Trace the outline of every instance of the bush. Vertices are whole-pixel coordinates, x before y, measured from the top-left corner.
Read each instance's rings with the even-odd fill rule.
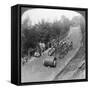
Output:
[[[28,50],[29,48],[33,48],[33,49],[37,47],[39,42],[41,41],[42,42],[46,44],[51,41],[51,40],[56,38],[59,37],[63,36],[65,33],[69,31],[70,23],[70,21],[65,17],[63,17],[63,22],[59,21],[61,20],[55,21],[52,23],[45,22],[43,19],[42,22],[34,25],[35,26],[30,26],[28,29],[28,27],[24,27],[24,24],[23,26],[22,24],[21,39],[21,53],[23,57],[26,53],[26,56],[28,54]],[[26,23],[25,25],[26,26]]]

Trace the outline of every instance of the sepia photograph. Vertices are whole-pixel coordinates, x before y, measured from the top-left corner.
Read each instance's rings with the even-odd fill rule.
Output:
[[[54,81],[71,80],[77,80],[86,79],[86,29],[86,21],[85,23],[86,16],[85,11],[73,10],[56,9],[44,8],[36,8],[22,7],[21,10],[21,83],[34,82]]]

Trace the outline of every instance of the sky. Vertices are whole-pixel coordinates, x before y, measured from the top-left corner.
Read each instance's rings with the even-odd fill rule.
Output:
[[[80,14],[74,11],[68,10],[62,10],[58,9],[60,10],[52,9],[41,9],[37,8],[39,9],[30,9],[24,12],[21,18],[22,25],[26,19],[27,21],[28,19],[28,25],[34,25],[39,23],[39,21],[40,23],[42,19],[43,20],[47,22],[52,22],[56,20],[60,20],[62,18],[60,17],[64,15],[65,16],[70,20],[75,16],[80,16]]]

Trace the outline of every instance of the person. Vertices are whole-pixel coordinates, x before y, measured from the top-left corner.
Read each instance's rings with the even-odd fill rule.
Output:
[[[40,42],[39,44],[40,50],[41,56],[43,52],[44,52],[45,48],[45,43]]]

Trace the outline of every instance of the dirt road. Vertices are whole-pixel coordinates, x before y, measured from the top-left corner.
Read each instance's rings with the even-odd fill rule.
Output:
[[[35,60],[32,60],[34,61],[28,63],[25,65],[21,67],[21,81],[24,82],[35,82],[42,81],[57,80],[57,79],[62,80],[63,78],[63,74],[66,74],[66,76],[64,76],[64,79],[70,79],[71,76],[72,78],[72,74],[75,73],[74,71],[69,73],[68,74],[62,71],[63,70],[65,70],[65,66],[66,68],[69,62],[70,64],[70,62],[74,56],[75,56],[79,49],[80,49],[82,36],[80,26],[76,26],[78,27],[70,27],[70,29],[69,34],[65,37],[68,37],[73,43],[73,50],[68,52],[68,53],[63,59],[59,59],[57,60],[57,64],[56,68],[45,67],[43,64],[43,61],[46,57],[46,55],[45,55],[44,55],[39,58],[35,58]],[[77,67],[81,65],[82,63],[81,61],[80,64],[77,65]],[[63,72],[62,75],[59,73],[62,72]],[[46,54],[47,54],[47,51],[49,50],[45,51]],[[68,71],[67,69],[66,71]],[[61,75],[61,77],[59,76]]]

